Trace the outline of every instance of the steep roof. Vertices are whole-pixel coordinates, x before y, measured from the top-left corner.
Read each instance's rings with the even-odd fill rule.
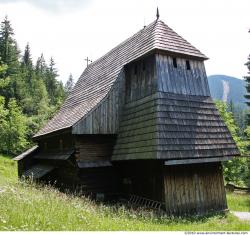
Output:
[[[57,114],[33,137],[42,136],[56,131],[72,127],[75,123],[85,115],[102,100],[109,91],[112,85],[116,79],[119,72],[124,65],[150,52],[155,49],[157,49],[179,54],[191,56],[201,60],[207,59],[208,58],[170,28],[163,22],[159,20],[156,20],[149,25],[132,36],[103,56],[91,64],[86,68],[68,97]]]

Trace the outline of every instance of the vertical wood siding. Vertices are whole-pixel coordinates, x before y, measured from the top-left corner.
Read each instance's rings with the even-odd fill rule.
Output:
[[[222,167],[220,163],[211,163],[209,164],[198,164],[178,166],[171,166],[165,167],[164,172],[164,180],[165,196],[166,210],[168,214],[182,215],[187,214],[205,214],[211,211],[221,211],[227,209],[226,197],[223,179],[222,171]]]
[[[125,103],[129,103],[135,101],[152,94],[157,91],[156,90],[156,82],[157,84],[155,73],[155,55],[151,56],[149,56],[138,61],[134,62],[130,64],[125,67],[126,82]]]
[[[157,54],[156,57],[156,66],[157,86],[157,90],[162,92],[166,92],[178,94],[189,95],[206,96],[210,96],[210,92],[208,84],[207,78],[203,61],[189,60],[190,66],[190,70],[187,69],[186,64],[187,59],[181,58],[176,58],[177,62],[177,69],[173,65],[173,57],[167,55]]]
[[[125,79],[124,70],[121,71],[116,81],[106,97],[85,116],[73,126],[72,131],[73,134],[112,134],[116,133],[119,125],[119,121],[124,102],[125,96],[124,94],[125,90]]]

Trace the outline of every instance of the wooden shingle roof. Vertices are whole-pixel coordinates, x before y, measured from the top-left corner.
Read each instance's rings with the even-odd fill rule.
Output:
[[[198,59],[203,60],[208,58],[170,28],[163,22],[158,20],[157,20],[138,32],[134,35],[88,66],[80,77],[78,81],[59,111],[34,137],[38,137],[57,131],[72,127],[75,123],[87,114],[93,108],[106,96],[117,77],[118,74],[124,65],[156,49],[178,54],[195,57]]]
[[[118,135],[112,158],[112,160],[151,159],[189,159],[212,158],[217,157],[220,159],[229,156],[238,156],[240,153],[226,125],[220,116],[218,111],[211,98],[212,97],[175,94],[160,92],[156,93],[139,100],[125,104],[122,117],[120,124]]]

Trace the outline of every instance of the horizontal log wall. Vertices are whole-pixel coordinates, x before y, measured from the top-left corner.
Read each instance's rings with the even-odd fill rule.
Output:
[[[178,94],[191,95],[206,96],[210,96],[210,92],[207,79],[204,63],[203,61],[191,60],[176,57],[177,68],[173,66],[173,57],[167,55],[157,54],[156,57],[157,91],[168,92]],[[186,63],[189,63],[191,69],[188,69]]]
[[[76,159],[77,161],[104,160],[110,160],[112,154],[113,148],[115,141],[115,136],[111,135],[96,135],[92,136],[77,136],[76,139],[75,147],[76,151]]]
[[[164,180],[165,196],[166,210],[168,214],[182,215],[187,214],[205,214],[211,211],[221,211],[227,209],[227,204],[222,172],[222,167],[220,163],[208,163],[206,164],[199,164],[176,166],[166,166],[164,169]]]
[[[73,126],[72,133],[75,134],[116,134],[119,124],[120,117],[124,102],[125,97],[124,92],[125,94],[125,77],[124,70],[121,70],[120,74],[119,74],[117,79],[113,85],[113,86],[105,98],[96,106],[91,111]]]

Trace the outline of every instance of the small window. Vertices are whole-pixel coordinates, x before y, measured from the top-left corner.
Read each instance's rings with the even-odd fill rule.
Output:
[[[135,65],[134,68],[134,75],[137,75],[137,65]]]
[[[186,69],[189,70],[191,69],[189,60],[186,60]]]
[[[177,59],[175,58],[173,58],[173,64],[174,68],[177,68]]]

